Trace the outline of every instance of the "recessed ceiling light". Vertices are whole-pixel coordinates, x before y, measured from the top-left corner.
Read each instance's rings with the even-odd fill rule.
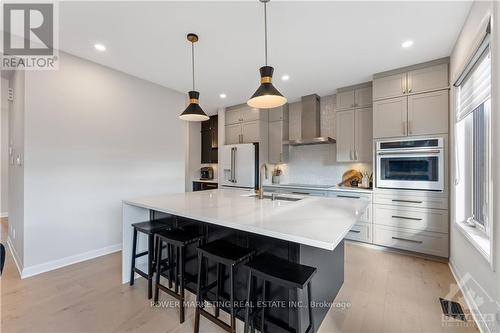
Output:
[[[106,46],[102,44],[98,43],[97,42],[94,46],[94,47],[96,50],[101,52],[106,51]]]
[[[407,40],[405,41],[400,45],[404,48],[408,48],[412,46],[413,46],[414,42],[411,40]]]
[[[284,75],[280,78],[284,81],[290,80],[288,79],[290,78],[289,75]]]
[[[224,99],[228,96],[224,93],[222,93],[218,96],[222,99]]]

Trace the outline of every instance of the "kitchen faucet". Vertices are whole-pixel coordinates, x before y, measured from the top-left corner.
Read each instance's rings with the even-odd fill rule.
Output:
[[[264,167],[265,173],[265,179],[268,179],[267,171],[268,173],[268,171],[266,163],[263,163],[260,168],[259,175],[259,184],[257,192],[259,200],[264,198],[264,192],[262,182],[262,170]]]

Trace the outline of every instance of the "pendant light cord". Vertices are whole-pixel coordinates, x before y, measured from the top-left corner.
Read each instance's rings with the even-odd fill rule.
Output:
[[[194,42],[192,42],[192,90],[195,91],[195,71],[194,69],[195,65],[194,48]]]
[[[267,67],[268,63],[268,46],[267,22],[267,2],[264,2],[264,14],[265,32],[265,64]]]

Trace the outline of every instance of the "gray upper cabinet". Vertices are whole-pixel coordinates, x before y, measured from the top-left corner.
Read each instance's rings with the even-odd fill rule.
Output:
[[[373,96],[372,95],[372,88],[371,86],[369,87],[359,88],[355,90],[355,107],[367,107],[372,105]]]
[[[448,62],[443,63],[443,59],[429,63],[412,66],[395,71],[399,73],[387,74],[382,73],[374,75],[373,86],[373,100],[378,100],[438,90],[446,89],[449,87],[448,68]]]
[[[354,86],[338,89],[336,96],[336,110],[346,110],[356,108],[371,106],[372,104],[372,88],[371,83],[366,83],[358,86]]]
[[[241,134],[242,130],[241,128],[241,124],[234,124],[230,125],[226,125],[225,128],[225,144],[237,144],[241,143]]]
[[[227,109],[225,113],[225,125],[229,125],[238,123],[254,121],[259,120],[267,121],[267,114],[268,114],[267,110],[261,110],[252,108],[245,104],[240,104],[242,105],[235,106]]]
[[[277,121],[270,121],[268,128],[269,133],[268,142],[268,162],[272,164],[276,164],[285,163],[288,161],[288,147],[286,144],[289,138],[289,123],[286,121],[279,120]]]
[[[337,112],[337,141],[336,145],[337,151],[337,162],[372,162],[372,107],[364,108]]]
[[[373,100],[377,100],[389,98],[396,97],[400,96],[406,93],[406,73],[397,74],[374,79],[373,82]]]
[[[374,75],[373,88],[373,138],[382,138],[421,135],[448,134],[449,92],[448,63],[446,59],[440,59],[428,63],[415,65],[402,69]]]
[[[280,121],[289,121],[289,109],[288,104],[283,105],[283,106],[271,109],[268,110],[269,116],[269,122]]]
[[[398,137],[407,135],[407,97],[398,97],[396,98],[388,99],[374,102],[373,107],[373,137],[377,138]]]
[[[336,102],[337,110],[341,110],[350,109],[355,107],[355,91],[353,90],[348,90],[350,91],[338,92],[337,93],[336,98]]]
[[[344,111],[337,112],[336,117],[336,122],[337,126],[336,133],[337,134],[336,141],[336,150],[337,162],[351,162],[354,158],[353,153],[355,146],[355,110],[350,110]]]
[[[448,133],[449,94],[448,89],[408,96],[408,135],[416,135],[441,134]]]
[[[411,71],[408,72],[407,75],[408,93],[418,93],[435,90],[444,89],[448,88],[449,83],[448,74],[448,64],[441,64]]]

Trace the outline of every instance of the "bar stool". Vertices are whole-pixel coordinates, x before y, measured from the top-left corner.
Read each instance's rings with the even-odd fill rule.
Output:
[[[183,323],[185,319],[185,309],[184,305],[185,293],[185,259],[186,247],[191,244],[198,243],[200,246],[205,236],[196,231],[187,230],[180,228],[175,228],[170,230],[161,230],[156,233],[157,246],[156,249],[156,274],[154,302],[158,302],[159,294],[160,289],[179,301],[180,305],[180,323]],[[164,272],[168,272],[169,287],[165,286],[160,283],[160,276],[165,276]],[[168,258],[162,261],[162,251],[164,241],[167,245]],[[175,270],[175,291],[171,291],[172,283],[172,271]],[[172,253],[174,249],[177,254],[175,261]]]
[[[224,240],[217,240],[198,247],[198,269],[197,298],[195,314],[195,319],[194,332],[199,333],[199,323],[201,315],[213,322],[226,331],[232,333],[236,332],[234,297],[234,280],[235,270],[237,266],[249,260],[254,253],[254,250],[235,245]],[[224,271],[224,266],[229,266],[230,270],[230,299],[230,326],[219,319],[219,302],[222,298],[223,284],[225,278]],[[215,305],[215,316],[208,312],[204,308],[204,296],[208,291],[216,286]],[[207,281],[203,281],[208,269],[206,261],[209,259],[217,264],[216,281],[207,285]]]
[[[255,328],[254,320],[259,310],[261,315],[260,330],[261,333],[265,333],[266,309],[265,305],[268,300],[269,283],[271,283],[291,289],[302,289],[307,285],[307,303],[309,320],[309,324],[305,332],[314,332],[311,303],[311,280],[317,269],[316,268],[296,263],[267,254],[262,254],[255,257],[245,265],[249,270],[247,289],[247,302],[245,310],[245,320],[244,333],[247,333],[250,325],[253,332]],[[253,291],[253,278],[259,278],[263,280],[262,295],[262,300],[263,308],[250,313],[250,300],[254,298]],[[294,328],[283,327],[285,330],[298,332],[300,328],[300,323],[298,327]],[[297,316],[300,316],[299,309],[297,307]]]
[[[172,218],[165,218],[132,224],[133,230],[133,241],[132,256],[130,278],[130,286],[134,285],[134,281],[135,273],[137,273],[148,280],[148,299],[152,299],[152,291],[153,269],[155,261],[154,254],[155,242],[154,237],[155,233],[159,231],[172,228],[173,220]],[[148,250],[140,253],[136,253],[137,249],[137,240],[138,232],[145,233],[148,237]],[[136,259],[145,255],[148,255],[148,271],[147,273],[135,267]]]

